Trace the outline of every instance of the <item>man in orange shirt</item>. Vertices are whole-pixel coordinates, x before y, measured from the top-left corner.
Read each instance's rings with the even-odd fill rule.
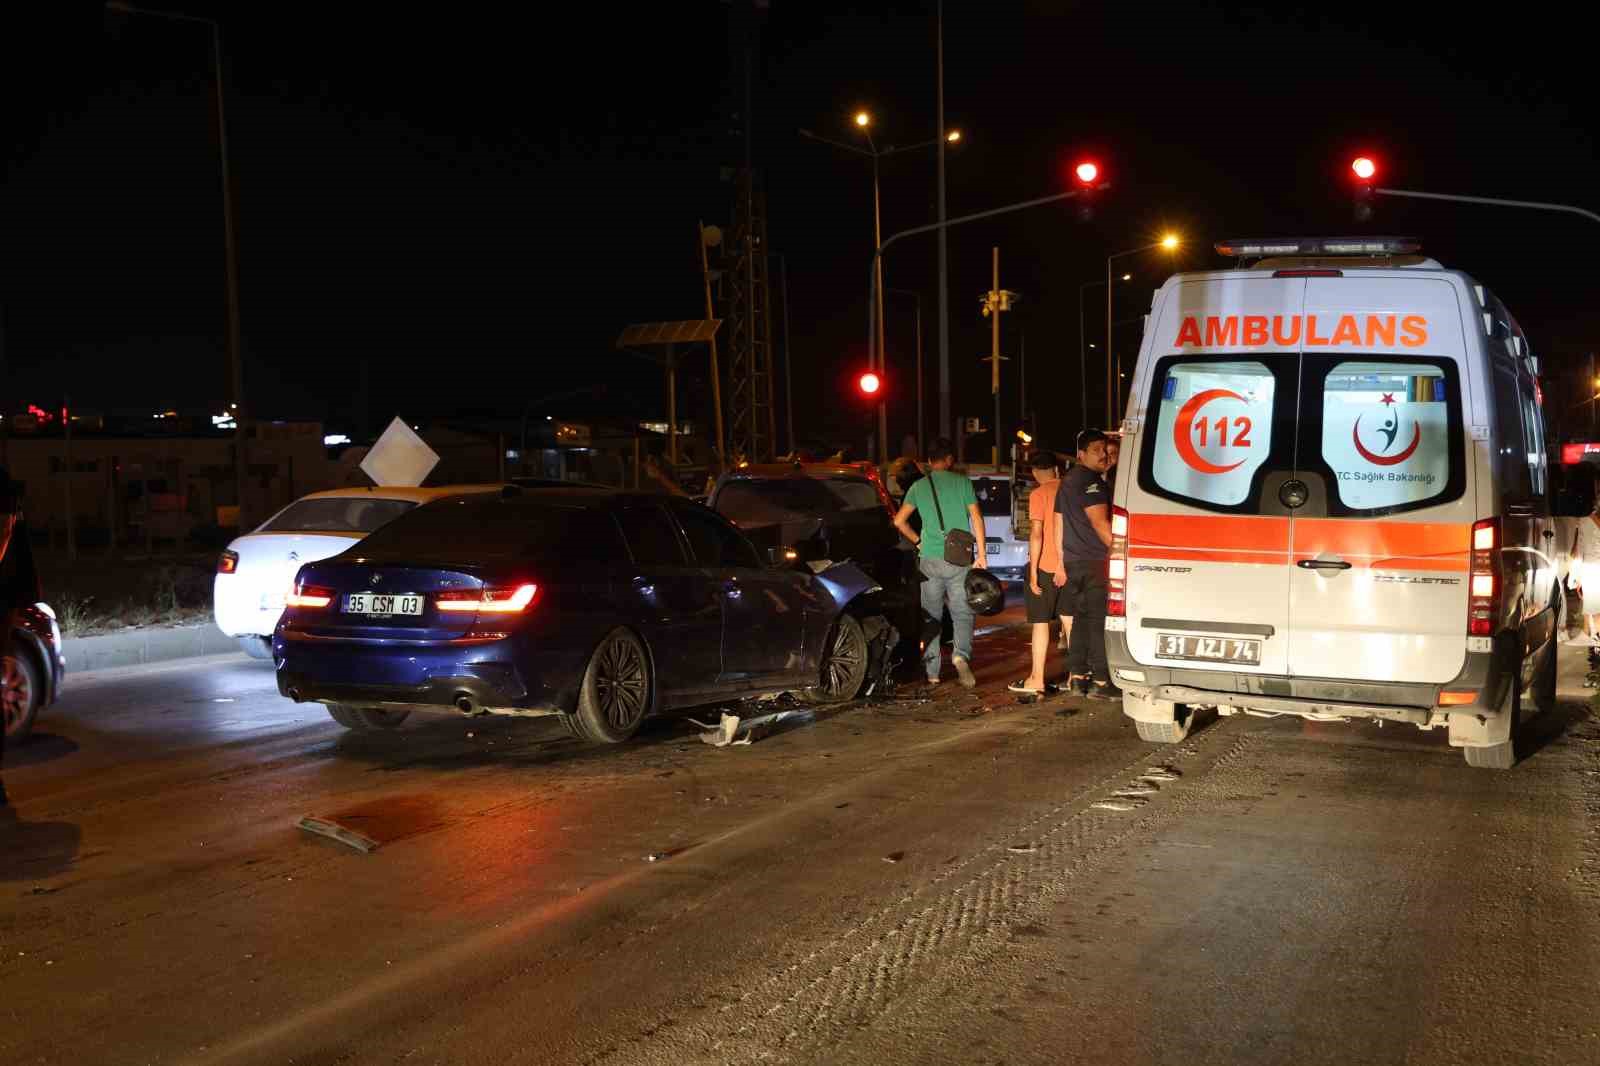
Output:
[[[1032,625],[1032,663],[1030,676],[1009,686],[1010,691],[1024,695],[1039,696],[1046,692],[1045,669],[1050,640],[1050,622],[1059,615],[1064,633],[1070,629],[1071,619],[1063,612],[1068,599],[1054,577],[1061,568],[1059,517],[1056,510],[1056,493],[1060,485],[1058,460],[1054,453],[1040,450],[1029,456],[1029,466],[1038,485],[1030,494],[1029,505],[1030,526],[1026,600],[1027,619]]]

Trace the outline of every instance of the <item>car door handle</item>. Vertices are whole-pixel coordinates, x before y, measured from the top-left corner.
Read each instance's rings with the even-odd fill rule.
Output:
[[[1338,560],[1306,559],[1297,562],[1297,566],[1305,569],[1320,570],[1348,570],[1354,565],[1346,561]]]

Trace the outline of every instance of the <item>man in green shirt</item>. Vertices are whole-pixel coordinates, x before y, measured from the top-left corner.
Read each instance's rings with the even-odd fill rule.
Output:
[[[894,520],[897,527],[919,550],[919,566],[922,574],[921,601],[923,611],[933,620],[940,620],[947,605],[955,632],[951,660],[963,687],[973,687],[976,682],[970,666],[975,616],[967,598],[966,578],[972,567],[986,568],[985,534],[983,521],[970,478],[952,471],[954,449],[950,439],[935,440],[929,455],[930,473],[911,486]],[[955,565],[945,560],[946,531],[967,527],[976,541],[976,553],[971,565]],[[935,634],[924,650],[924,664],[930,684],[939,683],[941,635]],[[920,538],[908,523],[913,513],[919,516],[922,530]]]

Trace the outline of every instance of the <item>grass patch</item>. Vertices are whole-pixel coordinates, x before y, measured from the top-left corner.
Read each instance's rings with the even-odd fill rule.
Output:
[[[35,551],[45,600],[55,611],[64,637],[78,637],[142,627],[196,623],[210,619],[212,612],[212,583],[216,558],[213,554],[193,555],[113,557],[81,555],[76,561],[66,559],[65,552]]]

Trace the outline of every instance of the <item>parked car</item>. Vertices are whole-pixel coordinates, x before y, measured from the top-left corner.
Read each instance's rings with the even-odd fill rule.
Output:
[[[402,487],[345,488],[310,494],[284,508],[250,533],[234,539],[219,558],[214,585],[214,618],[224,635],[236,638],[245,652],[256,659],[271,659],[271,637],[298,569],[306,563],[336,555],[389,522],[416,507],[439,498],[473,492],[495,492],[501,487],[496,484],[422,488]]]
[[[1026,579],[1029,545],[1026,523],[1016,523],[1018,508],[1026,514],[1027,494],[1033,484],[1031,477],[1025,477],[1019,484],[1010,473],[973,474],[971,478],[985,526],[985,549],[989,571],[1004,581],[1019,582]]]
[[[897,509],[875,467],[868,463],[788,463],[747,465],[720,477],[707,501],[709,507],[738,526],[742,532],[763,549],[791,548],[801,565],[849,561],[863,569],[883,590],[875,595],[879,611],[895,625],[903,639],[917,640],[921,614],[915,551],[892,524]]]
[[[47,603],[40,602],[16,608],[13,617],[13,650],[0,661],[0,709],[6,741],[10,743],[22,740],[29,734],[40,711],[56,701],[64,677],[65,665],[59,628],[53,611]]]
[[[630,738],[648,714],[725,699],[792,691],[818,703],[853,699],[868,672],[869,630],[883,625],[870,611],[878,585],[858,567],[842,563],[815,574],[784,565],[781,550],[765,558],[736,527],[705,507],[667,495],[573,488],[524,489],[508,486],[501,493],[444,498],[397,519],[340,555],[303,566],[273,641],[280,693],[297,702],[321,702],[338,723],[357,730],[392,729],[413,712],[561,716],[571,733],[592,741],[614,743]]]

